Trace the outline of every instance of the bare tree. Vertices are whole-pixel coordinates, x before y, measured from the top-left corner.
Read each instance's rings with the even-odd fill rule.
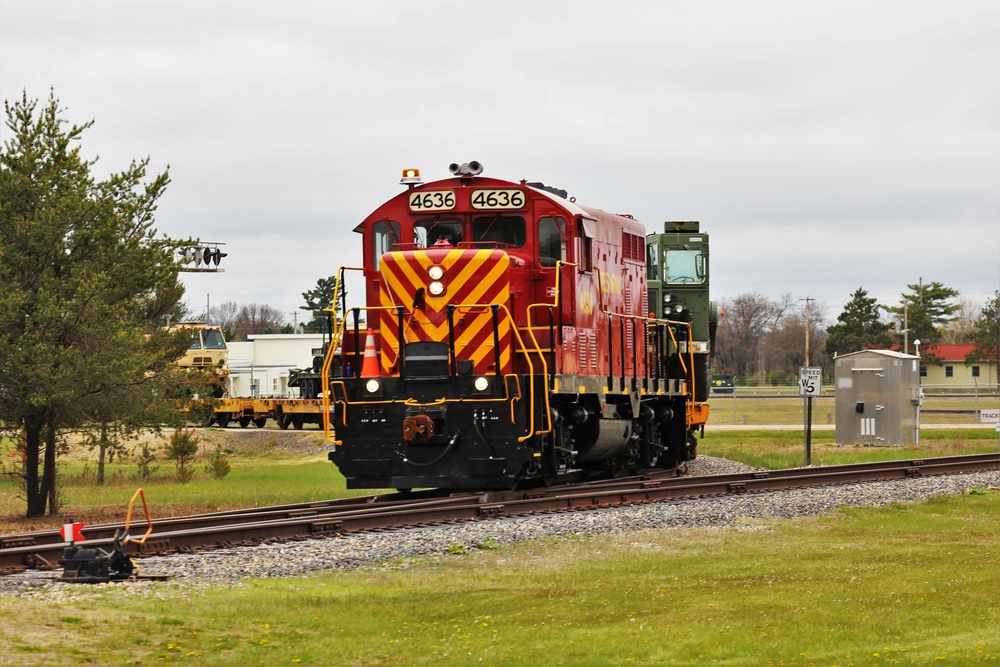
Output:
[[[954,314],[954,318],[949,322],[943,332],[942,342],[948,344],[965,344],[972,343],[982,311],[981,306],[966,298],[959,298],[958,309]]]
[[[285,313],[269,305],[252,303],[241,307],[232,333],[236,339],[245,340],[250,334],[262,334],[279,333],[286,324]]]
[[[716,370],[728,374],[747,376],[752,375],[760,365],[761,343],[770,326],[778,315],[779,307],[764,296],[756,292],[740,294],[732,299],[722,299],[719,303],[720,308],[725,314],[720,320],[718,329],[715,359]]]

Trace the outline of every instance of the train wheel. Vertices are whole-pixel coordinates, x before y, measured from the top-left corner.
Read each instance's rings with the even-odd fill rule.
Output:
[[[291,418],[292,420],[292,424],[296,430],[302,430],[304,423],[304,417],[300,415],[296,415]]]
[[[240,417],[238,420],[239,425],[243,428],[247,428],[250,424],[253,418],[249,417]]]
[[[264,428],[268,419],[265,415],[264,417],[258,417],[253,420],[254,425],[258,428]]]
[[[687,456],[687,461],[694,461],[697,457],[697,448],[698,442],[696,437],[692,434],[688,437]]]
[[[231,418],[229,413],[217,413],[215,419],[217,424],[219,428],[226,428],[229,423]]]
[[[277,424],[281,430],[287,430],[291,423],[291,416],[285,414],[279,409],[276,415],[275,420]]]

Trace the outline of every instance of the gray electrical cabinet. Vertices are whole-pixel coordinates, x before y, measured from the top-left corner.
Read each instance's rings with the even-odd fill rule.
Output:
[[[919,413],[922,397],[920,382],[920,357],[889,350],[865,350],[838,356],[835,360],[836,443],[842,445],[894,446],[919,443]]]

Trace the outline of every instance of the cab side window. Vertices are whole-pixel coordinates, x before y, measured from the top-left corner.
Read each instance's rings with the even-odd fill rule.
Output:
[[[400,236],[399,223],[386,220],[375,222],[372,227],[372,248],[373,250],[372,265],[378,267],[380,258],[383,254],[390,251],[393,244],[400,240]]]
[[[563,233],[565,222],[564,218],[542,217],[538,223],[538,235],[539,261],[541,266],[554,267],[558,261],[566,261],[566,242]]]

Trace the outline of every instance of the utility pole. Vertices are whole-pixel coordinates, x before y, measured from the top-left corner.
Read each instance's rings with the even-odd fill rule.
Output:
[[[805,313],[805,366],[810,366],[810,350],[809,346],[810,332],[810,304],[814,299],[808,296],[807,297],[798,299],[806,302]]]

